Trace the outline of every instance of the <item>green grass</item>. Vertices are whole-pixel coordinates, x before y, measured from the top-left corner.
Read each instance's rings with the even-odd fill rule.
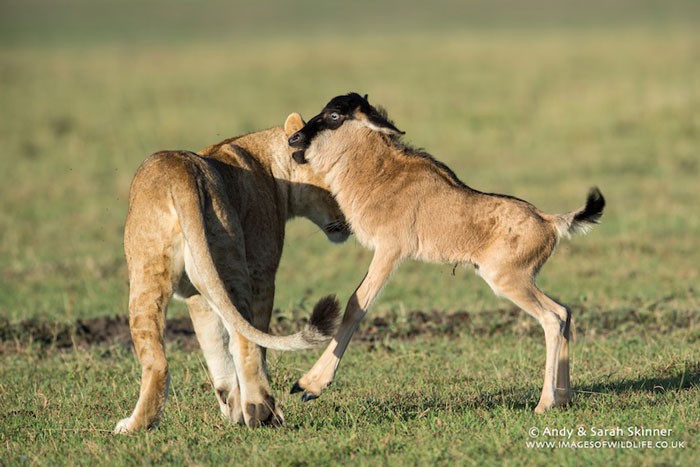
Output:
[[[699,370],[690,343],[669,350],[666,339],[683,338],[678,332],[644,339],[620,337],[586,340],[576,346],[575,385],[579,393],[571,409],[537,417],[532,411],[537,400],[543,348],[542,339],[508,333],[487,337],[464,335],[453,339],[435,338],[408,342],[388,340],[373,350],[360,344],[346,356],[338,382],[320,399],[306,405],[286,392],[300,372],[312,363],[314,354],[272,354],[272,377],[288,423],[284,429],[250,431],[221,421],[200,355],[171,348],[172,394],[159,430],[130,437],[114,437],[110,431],[114,422],[131,411],[137,388],[138,366],[123,347],[64,353],[42,358],[29,354],[5,357],[2,372],[3,389],[6,393],[2,440],[11,464],[25,458],[31,462],[68,464],[100,462],[103,455],[109,455],[109,463],[178,463],[211,464],[248,459],[250,464],[327,464],[334,461],[367,463],[480,464],[503,460],[509,463],[572,463],[572,455],[589,463],[681,463],[694,457],[700,424],[696,416],[699,406],[697,380]],[[651,427],[672,429],[671,437],[636,437],[576,436],[571,441],[663,441],[686,442],[687,449],[624,450],[604,449],[583,450],[527,448],[531,428]],[[7,380],[22,392],[9,391]],[[534,441],[552,440],[544,436]]]
[[[494,297],[486,285],[465,269],[408,262],[395,274],[373,310],[399,336],[412,310],[468,311],[472,321],[456,335],[425,334],[417,339],[383,339],[373,344],[353,342],[334,385],[317,401],[305,405],[285,392],[319,355],[271,353],[272,378],[288,422],[283,430],[248,430],[222,422],[199,353],[169,346],[173,390],[160,429],[128,438],[111,436],[115,422],[130,412],[137,397],[139,370],[131,351],[115,345],[63,350],[22,341],[0,356],[0,464],[222,463],[327,464],[334,462],[370,464],[689,464],[698,457],[700,294],[698,290],[700,107],[700,43],[698,6],[693,1],[564,3],[539,0],[529,9],[516,2],[449,2],[428,9],[417,2],[346,2],[339,11],[312,1],[264,7],[248,3],[149,2],[144,4],[76,0],[60,3],[35,0],[0,5],[0,169],[7,179],[0,187],[0,319],[15,325],[28,318],[62,323],[127,312],[127,282],[121,242],[130,180],[139,163],[153,151],[168,148],[198,149],[233,135],[281,124],[292,110],[311,117],[333,96],[353,90],[369,93],[370,101],[384,105],[409,142],[427,149],[474,188],[518,195],[553,213],[579,207],[590,185],[598,185],[609,200],[604,220],[588,237],[565,241],[541,273],[540,286],[574,308],[578,337],[573,350],[573,383],[578,395],[572,408],[538,417],[531,413],[538,396],[544,355],[542,334],[531,319],[503,320],[511,305]],[[320,296],[335,292],[345,301],[364,274],[372,256],[353,241],[333,247],[309,221],[291,221],[278,280],[276,306],[285,317],[305,313]],[[667,441],[687,442],[684,449],[569,449],[527,448],[529,427],[664,427],[674,431]],[[185,316],[184,307],[175,305],[169,315]]]

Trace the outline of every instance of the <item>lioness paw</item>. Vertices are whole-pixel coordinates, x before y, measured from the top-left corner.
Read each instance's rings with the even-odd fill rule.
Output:
[[[274,398],[272,396],[268,396],[260,403],[247,403],[245,407],[245,417],[246,425],[251,428],[262,426],[267,426],[275,428],[283,425],[284,421],[284,417],[282,412],[276,405]]]

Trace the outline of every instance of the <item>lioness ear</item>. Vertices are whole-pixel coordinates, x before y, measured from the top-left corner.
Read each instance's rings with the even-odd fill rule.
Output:
[[[291,137],[290,136],[303,128],[305,124],[305,122],[299,113],[293,111],[287,118],[284,125],[284,131],[287,137]]]

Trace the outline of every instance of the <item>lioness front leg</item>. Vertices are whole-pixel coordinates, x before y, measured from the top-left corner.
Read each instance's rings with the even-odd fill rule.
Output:
[[[223,416],[235,423],[243,424],[244,420],[240,398],[240,393],[233,358],[229,351],[229,335],[219,317],[213,311],[201,295],[193,295],[186,300],[195,332],[203,352],[219,406]]]

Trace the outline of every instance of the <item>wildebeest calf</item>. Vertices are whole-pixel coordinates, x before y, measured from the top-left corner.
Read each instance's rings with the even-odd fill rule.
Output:
[[[401,132],[389,121],[384,113],[371,106],[365,97],[352,93],[331,100],[318,115],[309,120],[304,127],[289,138],[289,144],[298,150],[292,155],[298,163],[308,163],[313,171],[324,178],[359,241],[375,252],[367,274],[349,301],[340,329],[316,364],[294,385],[293,392],[303,391],[303,400],[315,399],[332,381],[341,358],[356,328],[396,266],[404,259],[411,258],[434,262],[472,265],[497,295],[506,297],[536,319],[544,329],[546,344],[546,360],[543,389],[535,412],[541,413],[550,408],[568,404],[571,399],[568,350],[571,316],[570,310],[543,293],[534,282],[539,270],[553,252],[560,238],[586,231],[599,221],[606,203],[598,188],[592,189],[584,206],[572,212],[555,215],[544,213],[528,202],[510,196],[479,192],[467,186],[446,166],[425,153],[411,148],[400,141]]]

